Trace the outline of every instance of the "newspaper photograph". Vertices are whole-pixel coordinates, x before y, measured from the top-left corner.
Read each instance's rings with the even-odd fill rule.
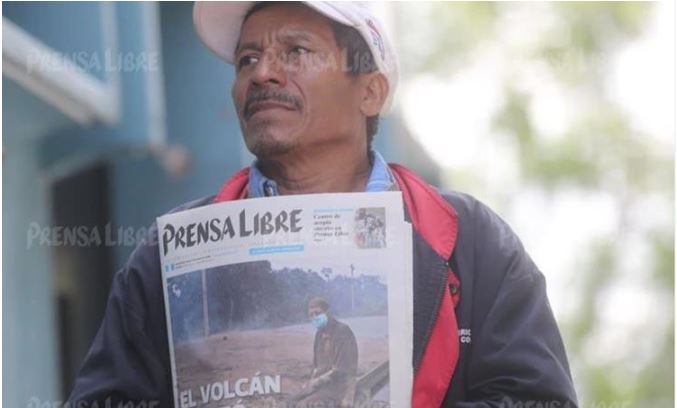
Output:
[[[409,405],[412,377],[411,226],[404,221],[402,198],[400,192],[384,193],[353,193],[288,196],[219,203],[158,218],[159,243],[176,407],[404,407]]]

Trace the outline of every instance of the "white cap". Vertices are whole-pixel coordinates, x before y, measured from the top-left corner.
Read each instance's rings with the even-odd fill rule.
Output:
[[[357,2],[343,1],[308,1],[303,3],[325,16],[337,22],[357,29],[368,45],[379,71],[386,76],[389,87],[389,92],[380,113],[388,113],[399,79],[398,64],[397,57],[381,25],[368,8]],[[194,6],[193,18],[197,34],[210,50],[230,64],[234,64],[234,55],[244,18],[248,10],[257,2],[245,1],[197,1]]]

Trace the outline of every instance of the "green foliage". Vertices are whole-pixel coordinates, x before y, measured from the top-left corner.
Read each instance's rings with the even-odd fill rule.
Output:
[[[469,52],[473,50],[476,44],[490,37],[495,22],[497,6],[493,3],[487,2],[442,2],[434,4],[413,3],[401,4],[400,7],[411,7],[415,10],[402,9],[400,15],[409,15],[410,10],[420,14],[419,18],[428,22],[425,33],[417,33],[407,30],[407,21],[399,22],[406,34],[399,39],[405,49],[406,58],[401,61],[404,72],[428,72],[447,73],[462,67],[467,60]],[[434,38],[434,43],[429,42],[430,38]]]
[[[504,103],[491,124],[496,135],[501,135],[516,150],[521,186],[539,190],[550,195],[562,190],[586,193],[608,193],[613,197],[619,216],[619,229],[608,236],[596,237],[587,244],[588,252],[580,255],[573,282],[578,296],[573,314],[560,323],[569,353],[582,406],[627,402],[632,407],[673,407],[674,395],[674,330],[673,301],[674,283],[673,156],[652,136],[638,131],[602,84],[609,71],[614,53],[646,30],[653,4],[636,2],[557,2],[553,3],[530,3],[547,9],[556,16],[528,48],[511,50],[514,56],[538,67],[546,67],[549,75],[565,89],[579,89],[577,102],[590,108],[578,111],[561,134],[546,138],[536,130],[530,107],[533,101],[529,89],[509,75],[504,82]],[[513,3],[433,3],[422,12],[431,22],[424,45],[420,39],[423,34],[404,35],[402,40],[407,69],[411,75],[432,74],[444,79],[450,78],[467,63],[473,51],[502,36],[506,17],[518,5]],[[650,333],[626,333],[624,341],[633,349],[648,348],[650,352],[642,359],[635,353],[620,353],[610,361],[592,361],[589,356],[596,346],[596,336],[603,327],[603,320],[598,303],[601,297],[627,276],[625,261],[630,246],[625,240],[631,236],[648,248],[642,263],[643,290],[649,290],[654,299],[666,299],[666,307],[648,318],[660,319],[663,324],[653,325]],[[646,225],[638,215],[644,213],[645,200],[649,198],[658,201],[670,214],[663,214],[667,221],[658,225]],[[481,181],[465,169],[453,169],[454,180],[475,185]],[[535,20],[522,24],[537,24]]]

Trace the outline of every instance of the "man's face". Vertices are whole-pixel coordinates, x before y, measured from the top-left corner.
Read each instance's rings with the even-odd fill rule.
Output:
[[[343,55],[336,43],[329,20],[302,4],[282,3],[268,6],[252,14],[243,25],[235,57],[236,77],[232,90],[232,94],[248,149],[259,158],[273,158],[290,153],[311,155],[315,149],[330,147],[335,144],[364,142],[364,133],[359,131],[365,122],[359,108],[361,96],[360,82],[343,71]]]
[[[308,309],[308,315],[311,320],[317,316],[325,312],[321,307],[317,306],[309,306]]]

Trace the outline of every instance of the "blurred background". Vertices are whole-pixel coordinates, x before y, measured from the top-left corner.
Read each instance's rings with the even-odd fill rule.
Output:
[[[388,160],[406,164],[440,187],[468,192],[491,206],[514,228],[547,279],[550,300],[564,338],[582,407],[672,407],[674,403],[674,250],[675,12],[672,2],[500,3],[374,3],[369,4],[382,18],[400,54],[402,78],[394,112],[383,119],[375,144]],[[184,202],[216,192],[229,175],[253,160],[243,144],[229,93],[234,71],[203,48],[192,28],[192,3],[3,2],[2,146],[3,222],[2,228],[3,406],[16,407],[65,399],[103,315],[110,282],[155,217]]]

